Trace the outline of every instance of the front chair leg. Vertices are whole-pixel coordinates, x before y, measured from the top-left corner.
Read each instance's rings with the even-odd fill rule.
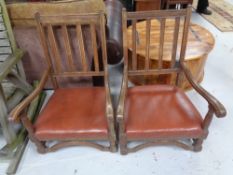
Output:
[[[42,154],[46,153],[47,149],[45,145],[45,142],[42,142],[37,139],[34,135],[33,127],[30,121],[27,116],[28,115],[23,115],[21,118],[21,122],[22,122],[24,127],[25,127],[28,132],[28,135],[31,141],[35,143],[37,147],[38,152]]]
[[[109,148],[110,152],[116,152],[117,150],[117,146],[115,133],[114,132],[114,128],[112,128],[109,135],[109,144],[110,144]]]
[[[128,153],[127,146],[127,140],[125,135],[123,134],[122,134],[118,137],[120,137],[120,151],[121,155],[126,155]]]
[[[198,152],[202,150],[202,146],[203,140],[202,138],[197,138],[199,139],[193,139],[193,151]]]
[[[43,142],[36,140],[37,141],[33,141],[36,145],[37,146],[37,150],[40,154],[44,154],[47,153],[47,149],[45,145],[45,142]],[[29,139],[34,140],[32,138]]]
[[[116,152],[117,151],[116,140],[111,140],[110,143],[110,151],[112,152]]]

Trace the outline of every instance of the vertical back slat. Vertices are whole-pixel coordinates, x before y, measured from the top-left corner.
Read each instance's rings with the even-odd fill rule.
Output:
[[[51,68],[52,66],[52,64],[51,59],[49,53],[48,47],[46,42],[46,38],[44,33],[44,29],[40,23],[38,21],[37,26],[37,28],[40,35],[40,39],[44,52],[47,63]]]
[[[54,34],[53,28],[52,25],[48,25],[48,35],[49,41],[51,44],[51,49],[54,57],[55,63],[56,73],[60,73],[62,70],[61,58],[59,52],[56,40]]]
[[[83,71],[87,71],[87,65],[85,51],[83,38],[81,26],[82,25],[78,24],[76,26],[77,37],[80,50],[80,53],[82,65]]]
[[[74,71],[75,70],[73,58],[72,52],[71,48],[70,41],[67,29],[67,26],[66,25],[62,25],[62,31],[64,39],[65,48],[65,52],[67,57],[68,65],[68,67],[70,71]]]
[[[180,21],[180,17],[176,17],[175,19],[174,30],[173,38],[172,53],[171,68],[174,67],[176,59],[177,47],[179,32]]]
[[[188,36],[188,31],[190,22],[191,12],[192,14],[191,9],[191,7],[188,7],[187,13],[184,21],[183,32],[183,34],[181,46],[180,58],[180,62],[184,61],[186,49]]]
[[[136,20],[132,20],[132,66],[133,70],[136,70],[137,68],[137,62],[136,49],[137,51],[136,39],[137,35],[136,37],[137,33],[136,35],[136,22],[137,22]]]
[[[40,37],[40,39],[44,52],[47,63],[49,67],[52,67],[52,64],[49,52],[48,47],[46,40],[45,34],[44,33],[44,29],[41,24],[40,21],[40,16],[38,13],[35,15],[37,22],[37,29],[39,33]],[[54,78],[50,73],[50,76],[53,86],[55,89],[58,88],[58,83],[56,78]],[[51,73],[53,73],[53,69],[51,69]]]
[[[165,18],[162,18],[160,22],[160,35],[159,50],[159,57],[158,68],[161,69],[162,67],[163,52],[164,42],[165,27]]]
[[[105,31],[105,26],[104,28],[105,24],[105,20],[104,16],[101,16],[100,19],[100,23],[101,39],[101,46],[102,52],[103,62],[105,70],[104,70],[106,75],[107,72],[107,54],[106,39],[106,35],[104,31]]]
[[[186,49],[188,36],[188,32],[190,20],[191,14],[191,7],[188,7],[188,9],[186,13],[186,16],[184,22],[183,29],[183,33],[181,45],[180,58],[180,60],[178,61],[182,62],[184,61]],[[176,85],[180,87],[181,87],[182,83],[184,79],[184,75],[183,72],[181,72],[177,74]]]
[[[95,71],[98,71],[99,73],[99,66],[98,53],[97,48],[96,33],[95,26],[93,23],[90,25],[91,35],[92,41],[92,45],[94,56],[94,61]]]
[[[107,53],[106,40],[105,27],[106,23],[105,18],[102,14],[100,17],[100,33],[101,31],[100,36],[101,44],[102,56],[104,71],[104,80],[106,91],[107,94],[111,93],[109,91],[109,87],[108,89],[109,85],[108,73],[107,58]],[[112,101],[109,98],[109,96],[106,96],[106,101]]]
[[[146,21],[146,60],[145,60],[146,62],[145,67],[147,71],[149,69],[150,57],[150,37],[151,25],[151,21],[152,20],[148,19]]]

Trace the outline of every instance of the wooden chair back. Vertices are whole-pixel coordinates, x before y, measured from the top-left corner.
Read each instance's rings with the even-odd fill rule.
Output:
[[[143,76],[167,74],[176,74],[180,72],[179,64],[175,64],[184,60],[187,42],[189,23],[190,23],[191,7],[186,8],[188,9],[177,10],[179,11],[173,10],[147,11],[143,12],[129,12],[123,11],[123,35],[124,57],[125,73],[129,76]],[[137,36],[139,36],[137,29],[137,22],[142,22],[140,21],[144,21],[145,25],[145,29],[143,29],[144,35],[139,35],[144,37],[144,39]],[[169,54],[171,57],[169,66],[163,64],[163,56],[168,54],[164,52],[172,52]],[[145,56],[144,63],[138,61],[137,57],[141,55],[137,53],[137,49],[141,49],[142,53],[144,49]],[[157,65],[151,65],[151,57],[150,53],[156,52]],[[169,32],[166,31],[166,23],[169,19],[174,21],[173,27],[169,26]],[[159,27],[155,28],[152,28],[152,23],[154,19],[159,23]],[[130,33],[127,27],[127,21],[129,21],[133,24],[130,27],[132,31]],[[181,43],[178,48],[178,39]],[[139,46],[139,40],[143,46]],[[142,65],[144,65],[142,69]]]
[[[59,83],[57,79],[62,78],[66,78],[99,76],[103,76],[107,75],[107,69],[100,71],[100,61],[102,61],[105,69],[107,66],[106,37],[105,32],[105,20],[104,13],[91,13],[83,15],[81,14],[68,15],[48,16],[41,16],[38,12],[36,15],[37,27],[40,35],[41,41],[43,47],[46,60],[48,64],[52,69],[51,73],[51,77],[54,88],[59,87]],[[94,70],[91,70],[90,64],[89,62],[93,60],[87,60],[87,54],[92,55],[94,62]],[[98,51],[101,47],[102,59],[98,57]],[[93,53],[86,52],[87,48],[85,47],[92,47],[92,49],[87,49],[93,51]],[[88,39],[84,37],[87,35]],[[101,33],[97,33],[98,30]],[[76,38],[75,40],[71,38]]]

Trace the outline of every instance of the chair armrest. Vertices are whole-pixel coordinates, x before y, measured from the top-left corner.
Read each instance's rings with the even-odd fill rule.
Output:
[[[16,63],[21,59],[24,54],[24,51],[23,51],[19,49],[17,49],[14,54],[9,55],[5,61],[0,64],[0,81],[2,81],[8,74]]]
[[[127,93],[128,83],[128,78],[127,69],[128,69],[125,64],[124,67],[125,65],[124,70],[122,81],[121,91],[120,93],[118,106],[117,111],[117,121],[119,122],[123,120],[124,112],[125,105],[125,101]]]
[[[43,89],[46,82],[48,78],[48,76],[50,72],[50,68],[48,68],[43,74],[39,84],[35,90],[28,96],[19,104],[10,112],[9,116],[9,120],[12,121],[17,121],[20,116],[21,112],[31,103],[33,99],[37,97]]]
[[[196,82],[194,80],[191,73],[187,67],[186,67],[184,63],[181,63],[181,67],[187,79],[193,88],[206,100],[213,109],[216,116],[220,118],[225,116],[226,114],[226,110],[224,106],[213,96],[208,92],[200,85]]]
[[[106,114],[107,118],[109,118],[113,119],[114,115],[113,107],[112,104],[110,91],[108,83],[105,81],[106,82],[105,86],[106,90]]]

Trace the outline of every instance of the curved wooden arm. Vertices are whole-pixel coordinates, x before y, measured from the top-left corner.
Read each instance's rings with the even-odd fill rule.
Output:
[[[226,114],[226,110],[224,106],[213,96],[197,83],[194,81],[191,73],[187,67],[186,67],[184,63],[181,63],[181,67],[187,79],[192,86],[202,97],[206,99],[206,100],[213,109],[216,116],[220,118],[220,117],[224,117]]]
[[[46,82],[47,81],[50,70],[50,68],[48,68],[43,74],[40,82],[37,88],[28,96],[19,104],[10,112],[9,116],[9,120],[12,121],[17,121],[19,116],[20,116],[21,112],[29,105],[34,98],[38,96],[43,89]]]

